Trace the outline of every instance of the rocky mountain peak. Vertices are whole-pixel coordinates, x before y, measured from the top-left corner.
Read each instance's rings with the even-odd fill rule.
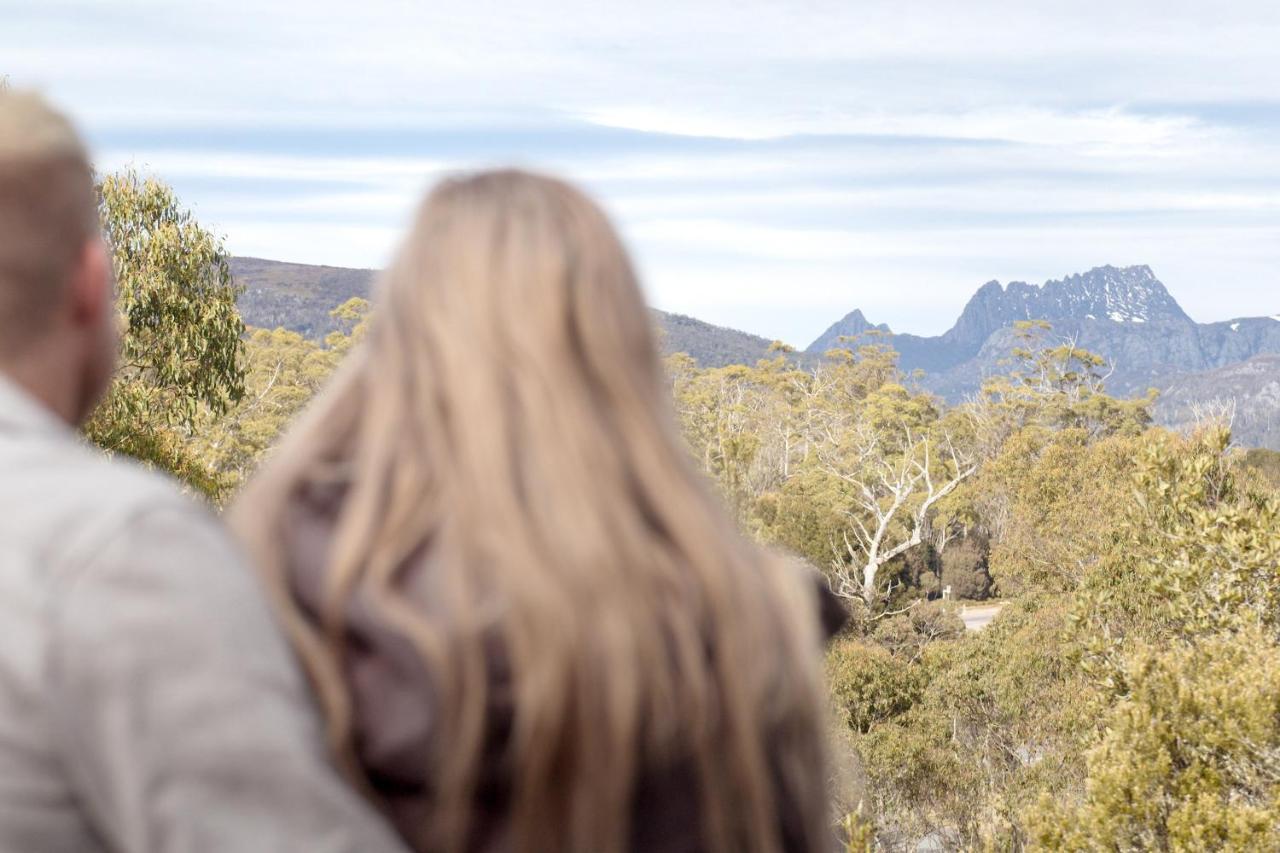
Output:
[[[1045,313],[1052,320],[1054,315],[1076,319],[1110,320],[1114,322],[1141,323],[1167,320],[1186,321],[1190,319],[1147,265],[1119,268],[1107,265],[1057,281],[1046,282],[1042,289],[1042,307],[1047,311],[1051,309],[1055,314]]]
[[[842,344],[840,339],[846,337],[856,337],[873,330],[888,334],[892,334],[888,324],[873,324],[868,320],[860,309],[855,309],[829,328],[807,348],[807,352],[819,355]]]
[[[1191,322],[1189,318],[1147,265],[1119,267],[1107,265],[1039,285],[1016,281],[1003,286],[997,281],[986,282],[971,298],[954,327],[945,336],[958,345],[979,346],[990,334],[1019,320],[1044,319],[1050,321],[1109,321],[1119,323],[1141,323],[1165,321]]]

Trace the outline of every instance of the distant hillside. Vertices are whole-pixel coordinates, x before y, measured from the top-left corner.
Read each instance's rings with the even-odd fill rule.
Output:
[[[377,271],[292,263],[254,258],[236,257],[230,262],[233,275],[244,290],[238,304],[248,325],[269,328],[284,327],[318,339],[335,328],[328,312],[352,297],[367,297]],[[690,317],[654,310],[663,351],[668,352],[686,352],[705,368],[738,363],[752,364],[766,355],[771,343],[768,339],[743,332],[710,324]]]
[[[732,364],[754,364],[766,355],[773,342],[765,338],[736,330],[713,325],[687,316],[659,311],[653,311],[657,321],[662,349],[665,353],[683,352],[688,354],[704,367],[717,367]]]
[[[1197,409],[1226,405],[1234,409],[1233,438],[1237,443],[1247,447],[1265,447],[1280,450],[1280,353],[1267,353],[1255,356],[1245,361],[1207,371],[1175,377],[1163,388],[1156,409],[1157,420],[1165,425],[1180,427],[1195,423]]]
[[[242,316],[249,325],[267,328],[283,327],[313,338],[319,338],[336,328],[328,312],[352,297],[368,297],[375,271],[371,270],[300,264],[235,256],[230,263],[233,276],[244,289],[238,303]]]

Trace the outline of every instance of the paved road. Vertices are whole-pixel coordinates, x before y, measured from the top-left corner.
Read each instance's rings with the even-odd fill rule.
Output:
[[[966,630],[971,631],[977,631],[987,626],[1000,611],[1003,605],[999,604],[968,606],[962,608],[960,615],[965,624]]]

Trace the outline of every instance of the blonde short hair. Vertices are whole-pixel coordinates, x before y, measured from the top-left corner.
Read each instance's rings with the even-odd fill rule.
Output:
[[[45,330],[85,243],[98,232],[97,206],[87,149],[70,121],[35,93],[0,90],[0,357],[18,351]]]

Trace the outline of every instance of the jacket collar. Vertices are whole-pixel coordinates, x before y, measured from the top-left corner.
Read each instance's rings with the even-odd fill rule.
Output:
[[[15,382],[0,372],[0,433],[35,433],[48,435],[65,436],[71,434],[71,428],[51,411]]]

